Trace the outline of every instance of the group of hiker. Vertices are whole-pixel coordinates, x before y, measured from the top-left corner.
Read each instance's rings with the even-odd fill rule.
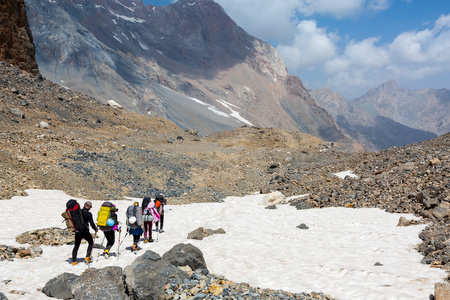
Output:
[[[120,248],[121,227],[119,224],[117,213],[119,209],[110,201],[104,202],[100,208],[97,215],[97,224],[95,224],[91,211],[92,205],[91,201],[86,201],[82,209],[76,200],[72,199],[66,203],[67,210],[62,214],[66,222],[67,226],[75,231],[75,242],[72,254],[72,265],[77,265],[77,255],[82,239],[85,239],[88,244],[85,260],[86,263],[92,263],[92,252],[94,244],[94,240],[89,231],[89,225],[95,232],[96,238],[98,230],[102,231],[106,240],[106,245],[103,254],[108,259],[111,249],[115,243],[115,231],[119,232],[119,250]],[[127,232],[125,236],[129,234],[133,236],[133,245],[130,247],[131,251],[137,251],[142,234],[144,243],[153,242],[152,234],[153,226],[158,233],[163,232],[164,218],[164,208],[167,201],[162,194],[158,194],[153,201],[150,197],[144,197],[140,207],[138,200],[127,208],[126,215],[126,222]]]

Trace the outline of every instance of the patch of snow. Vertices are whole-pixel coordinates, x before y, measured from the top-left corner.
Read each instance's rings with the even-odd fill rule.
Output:
[[[49,2],[55,4],[57,2],[54,0],[48,0]]]
[[[121,44],[122,42],[121,40],[117,35],[113,34],[113,38],[120,42]]]
[[[289,205],[277,205],[277,209],[271,211],[260,204],[266,195],[256,194],[243,197],[227,197],[223,203],[201,203],[185,205],[171,205],[168,198],[170,210],[165,214],[164,233],[157,235],[154,231],[153,236],[157,243],[140,244],[141,249],[138,255],[150,250],[162,255],[178,243],[190,243],[202,250],[209,271],[236,282],[246,282],[255,287],[278,289],[297,293],[302,292],[321,291],[338,299],[367,300],[390,299],[394,300],[411,299],[428,299],[433,292],[435,283],[444,281],[448,274],[443,270],[419,263],[423,257],[414,247],[421,242],[418,235],[427,225],[417,225],[405,227],[396,226],[401,215],[410,220],[415,216],[408,214],[391,214],[377,208],[330,208],[299,210]],[[73,245],[56,246],[41,246],[44,254],[34,259],[16,259],[12,262],[5,260],[0,261],[0,289],[10,300],[27,299],[39,300],[49,298],[40,291],[51,278],[67,272],[79,275],[88,269],[83,263],[71,267],[70,260]],[[51,190],[26,190],[29,196],[16,196],[11,199],[0,201],[0,244],[12,246],[27,246],[16,243],[16,236],[26,231],[54,227],[64,228],[60,214],[65,208],[65,204],[71,197],[83,205],[86,199],[74,198],[61,191]],[[124,243],[120,248],[120,259],[113,257],[105,259],[97,255],[102,250],[94,249],[92,267],[99,269],[109,266],[117,266],[124,268],[133,262],[137,256],[124,248],[131,246],[132,240],[131,236],[124,237],[124,229],[121,237]],[[200,227],[213,229],[223,228],[226,234],[214,235],[201,240],[187,240],[187,234]],[[110,200],[119,208],[118,219],[125,229],[125,210],[136,200],[140,203],[142,199],[128,198],[128,200]],[[103,201],[91,200],[94,220]],[[85,243],[80,246],[78,257],[83,258],[87,247]],[[118,232],[112,252],[118,253]],[[302,222],[310,228],[303,230],[296,228]],[[99,231],[96,244],[103,240],[103,233]],[[24,295],[10,293],[11,289],[21,291]]]
[[[230,105],[236,107],[236,106],[229,103],[223,100],[215,100],[227,108],[231,111],[231,113],[230,115],[240,121],[250,126],[253,126],[252,123],[247,120],[241,116],[240,116],[239,112],[236,111],[232,109]]]
[[[345,171],[332,174],[334,175],[342,179],[343,179],[348,176],[353,178],[357,178],[359,177],[352,172],[354,171],[349,170]]]
[[[188,1],[188,5],[191,6],[195,5],[197,3],[195,2],[191,3],[189,2]]]
[[[116,0],[114,1],[123,7],[133,12],[134,12],[134,8],[132,8],[128,7],[120,2],[121,1]]]
[[[95,8],[101,8],[106,10],[107,9],[103,6],[99,5],[95,5]]]
[[[112,11],[109,12],[115,16],[115,17],[123,19],[123,20],[135,23],[144,23],[145,21],[145,20],[132,17],[128,17],[123,15],[118,14]]]
[[[207,107],[208,109],[209,110],[218,115],[228,118],[230,117],[229,115],[217,109],[215,106],[207,104],[195,98],[187,97],[190,99],[198,103]]]
[[[139,40],[138,41],[139,45],[145,50],[149,50],[149,48],[143,43]]]
[[[77,4],[75,5],[81,9],[83,9],[83,6],[81,4]]]

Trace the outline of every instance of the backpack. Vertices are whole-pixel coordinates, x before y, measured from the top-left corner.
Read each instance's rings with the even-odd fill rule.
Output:
[[[155,208],[160,215],[164,214],[163,208],[165,203],[164,204],[165,200],[163,196],[164,195],[157,195],[155,201]]]
[[[133,217],[133,216],[137,218],[137,210],[139,209],[141,209],[137,206],[132,205],[127,208],[126,217],[127,225],[131,225],[131,227],[138,227],[137,222],[133,224],[130,224],[129,222],[129,218]]]
[[[148,213],[146,210],[146,209],[151,200],[151,198],[149,197],[144,197],[142,203],[141,208],[142,206],[143,214],[144,215]]]
[[[64,221],[68,230],[74,232],[78,232],[83,231],[86,227],[85,221],[82,214],[81,208],[79,204],[76,200],[72,199],[70,199],[66,204],[66,210],[61,215],[64,219]]]
[[[107,223],[108,219],[114,219],[115,213],[111,211],[112,207],[114,207],[114,205],[110,202],[104,202],[100,208],[97,219],[98,225],[99,226],[105,227],[108,226]],[[114,213],[114,217],[113,215]]]

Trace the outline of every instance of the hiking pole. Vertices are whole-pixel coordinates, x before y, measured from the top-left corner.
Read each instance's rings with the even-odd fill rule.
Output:
[[[118,252],[117,259],[119,259],[120,255],[120,248],[121,244],[125,241],[125,239],[128,234],[128,232],[127,232],[124,237],[123,239],[119,244],[118,248]]]

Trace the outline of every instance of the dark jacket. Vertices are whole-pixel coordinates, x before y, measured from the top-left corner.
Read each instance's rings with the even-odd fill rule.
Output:
[[[81,210],[86,227],[86,229],[84,229],[89,231],[89,228],[88,223],[92,227],[94,231],[97,231],[97,228],[93,220],[93,217],[91,213],[84,207]]]

